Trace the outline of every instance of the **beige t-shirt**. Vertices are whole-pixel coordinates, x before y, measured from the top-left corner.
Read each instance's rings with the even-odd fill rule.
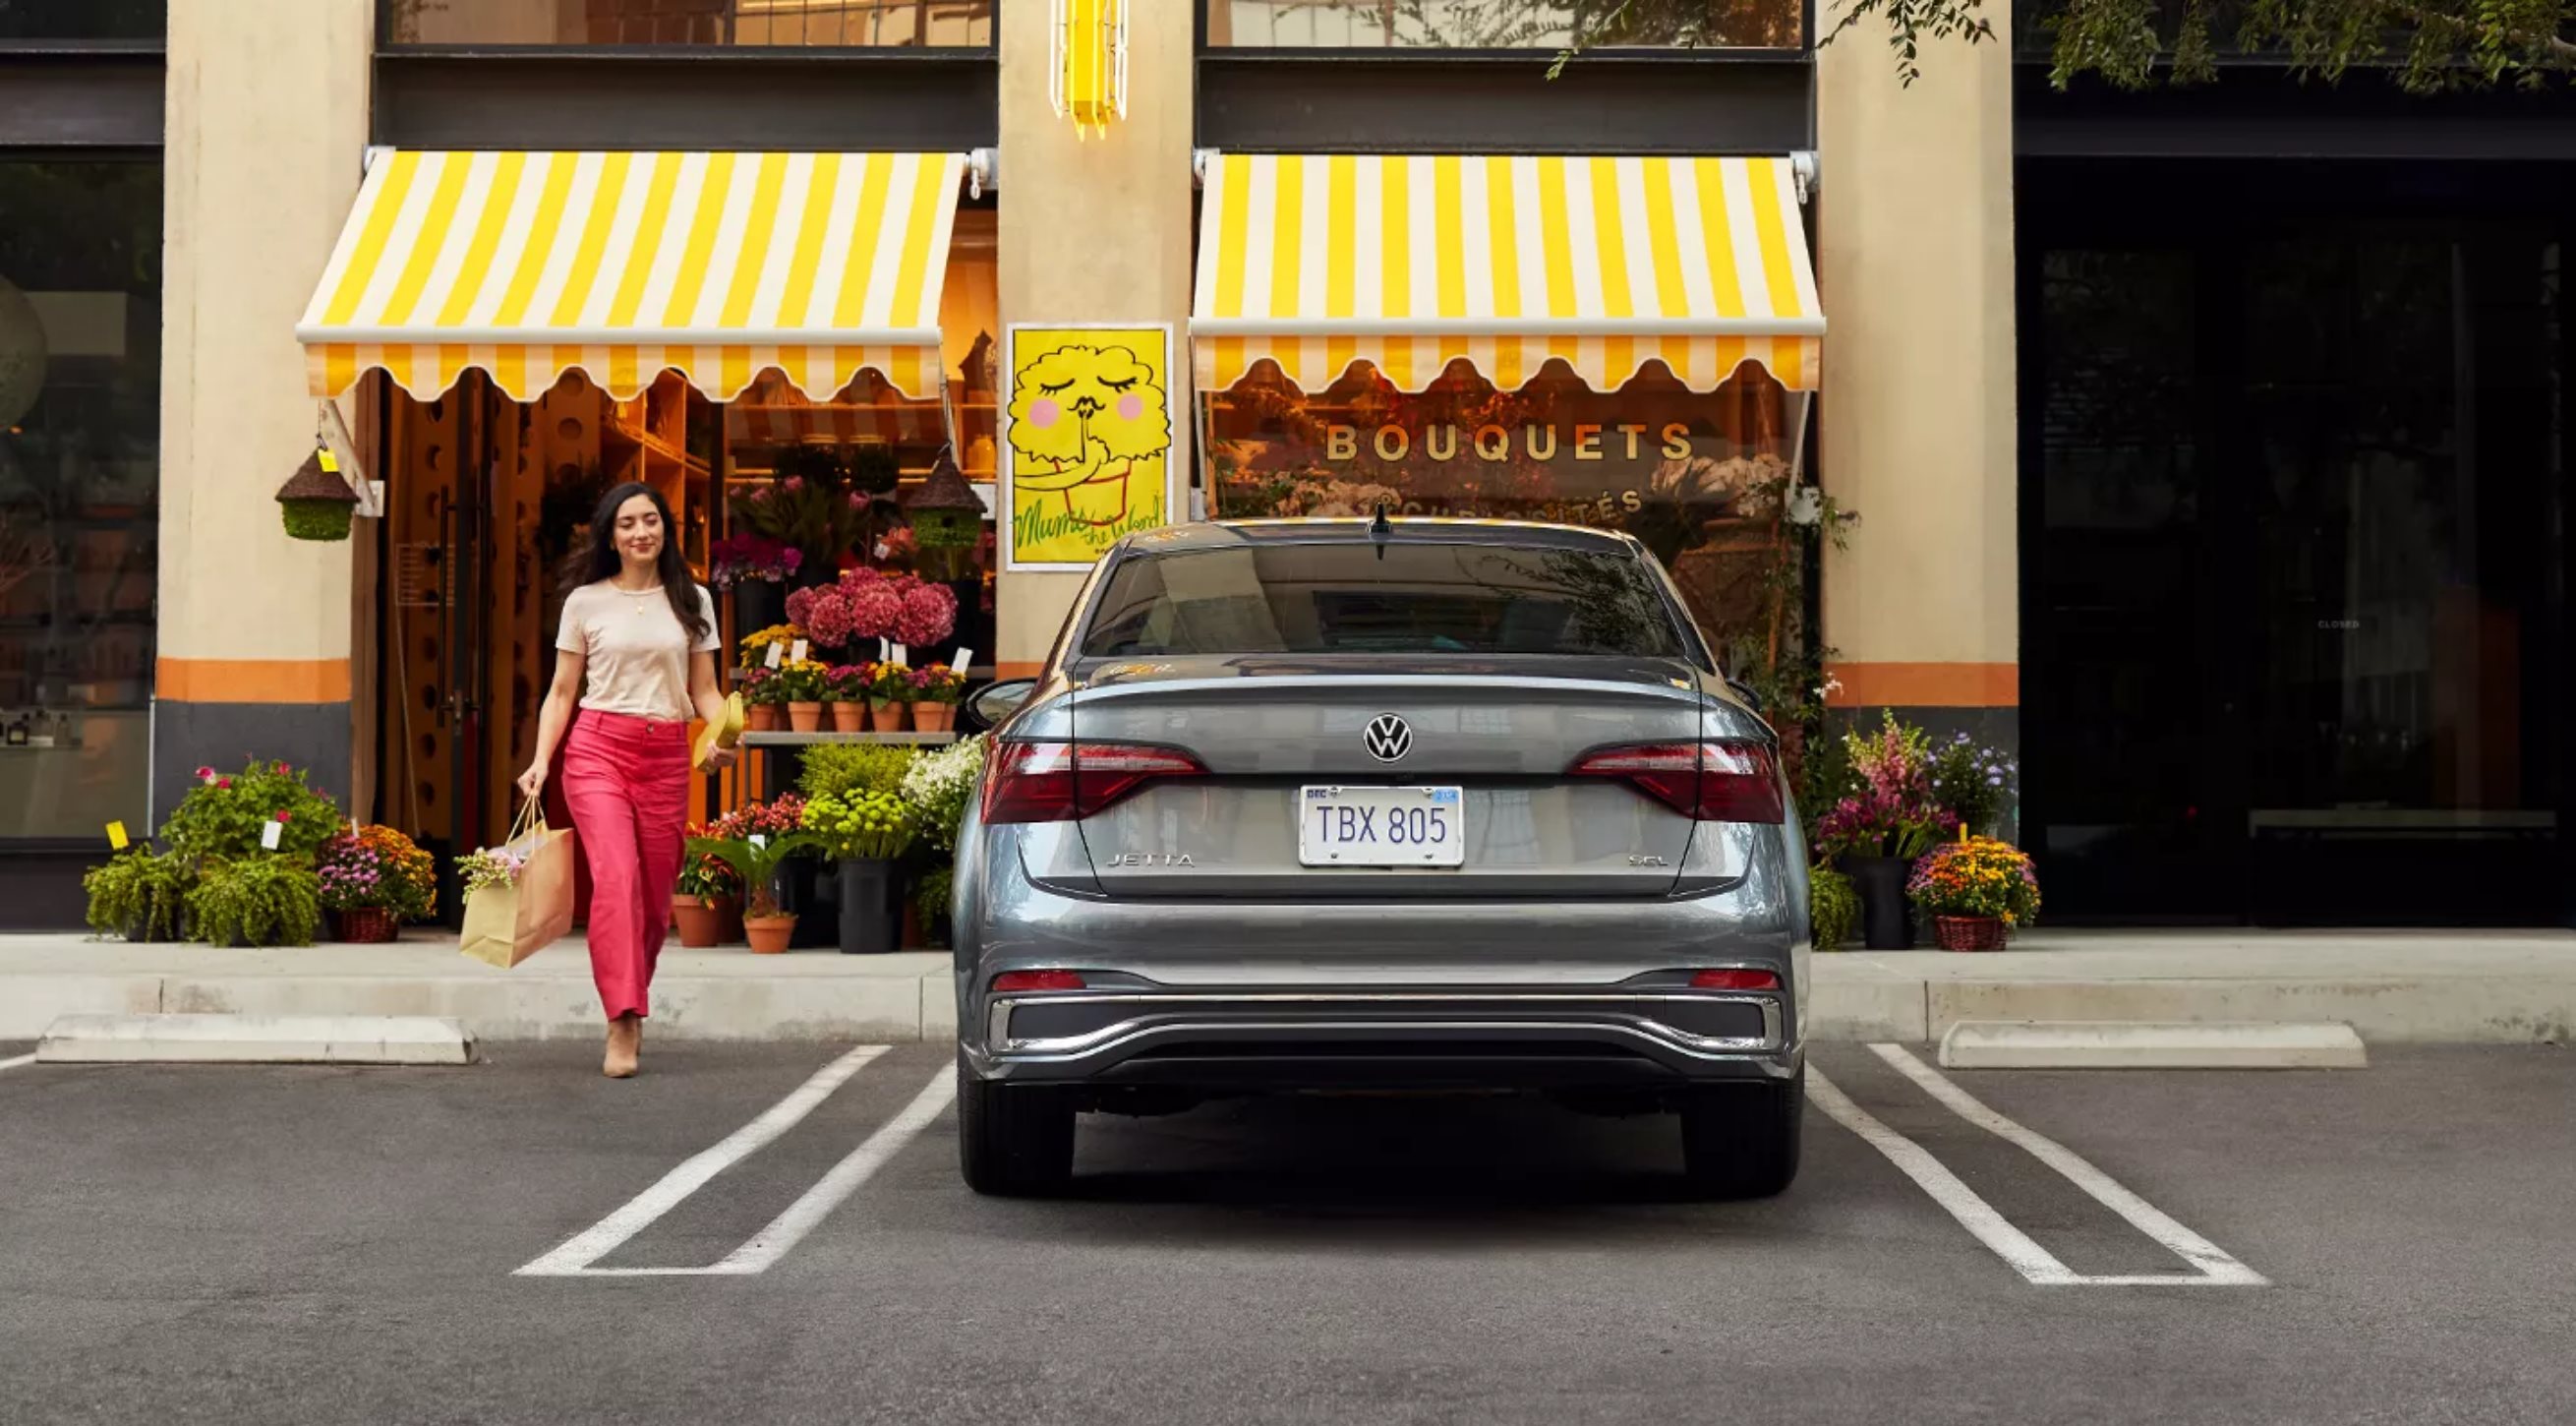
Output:
[[[685,631],[660,586],[641,592],[621,590],[606,580],[576,588],[565,600],[557,648],[585,655],[585,686],[579,707],[649,719],[685,722],[695,715],[689,695],[688,667],[692,651]],[[692,586],[710,632],[694,649],[711,653],[721,647],[712,599],[704,587]]]

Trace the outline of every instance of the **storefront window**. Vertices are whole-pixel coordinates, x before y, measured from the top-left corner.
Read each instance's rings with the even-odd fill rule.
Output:
[[[1591,46],[1609,48],[1794,48],[1801,45],[1803,10],[1799,0],[1731,0],[1707,6],[1645,6],[1535,0],[1205,0],[1206,43],[1209,48],[1406,50],[1562,50],[1580,36]]]
[[[1363,363],[1321,394],[1305,394],[1265,361],[1230,391],[1202,395],[1206,439],[1202,472],[1210,512],[1220,518],[1368,515],[1382,502],[1391,514],[1544,520],[1633,533],[1673,570],[1703,627],[1720,638],[1761,602],[1748,589],[1771,568],[1800,463],[1807,394],[1789,391],[1751,364],[1712,393],[1693,392],[1654,363],[1617,392],[1594,392],[1561,363],[1551,363],[1518,391],[1503,391],[1461,361],[1419,393],[1407,394]]]
[[[0,44],[16,41],[105,40],[160,40],[167,30],[167,0],[0,0]]]
[[[921,47],[982,48],[992,46],[995,0],[385,0],[383,35],[392,44],[566,46],[723,46],[845,48]]]
[[[95,837],[105,821],[123,820],[139,834],[145,828],[156,587],[162,170],[158,162],[0,162],[0,837]]]

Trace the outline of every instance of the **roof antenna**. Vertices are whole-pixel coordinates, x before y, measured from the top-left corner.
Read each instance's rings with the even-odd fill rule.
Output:
[[[1376,503],[1374,515],[1367,529],[1375,547],[1377,559],[1382,562],[1385,556],[1387,543],[1393,532],[1388,516],[1386,503],[1382,500]]]

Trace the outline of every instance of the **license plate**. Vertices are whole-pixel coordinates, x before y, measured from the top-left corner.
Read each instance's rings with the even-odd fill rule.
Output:
[[[1300,789],[1298,841],[1301,864],[1312,867],[1458,867],[1464,863],[1463,801],[1460,787],[1359,787],[1311,786]]]

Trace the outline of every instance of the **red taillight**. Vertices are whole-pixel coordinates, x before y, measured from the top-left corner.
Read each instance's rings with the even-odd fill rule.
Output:
[[[1569,770],[1571,775],[1620,779],[1695,820],[1777,824],[1784,820],[1783,801],[1770,750],[1762,744],[1744,741],[1710,741],[1694,743],[1648,744],[1602,749],[1586,755]]]
[[[1205,776],[1207,770],[1194,756],[1173,749],[1111,743],[1007,742],[996,746],[986,776],[980,810],[987,825],[1075,820],[1093,816],[1157,778]]]
[[[1705,969],[1695,972],[1690,983],[1693,989],[1739,991],[1776,990],[1780,988],[1779,978],[1773,971],[1748,969]]]
[[[1086,981],[1074,970],[1040,970],[1005,972],[994,977],[991,988],[994,992],[1078,991],[1086,988]]]

